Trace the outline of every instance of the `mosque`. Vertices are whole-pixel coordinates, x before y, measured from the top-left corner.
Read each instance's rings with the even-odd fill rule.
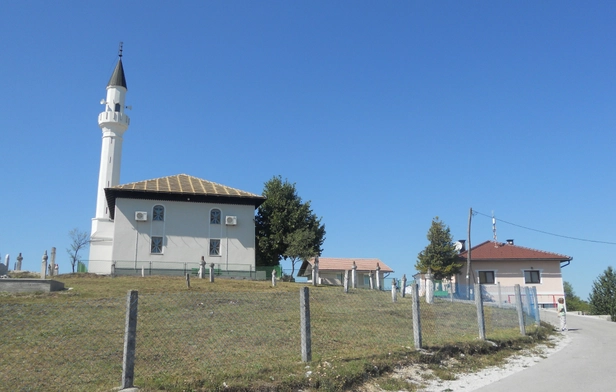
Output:
[[[120,49],[119,59],[106,88],[106,98],[100,101],[105,109],[98,115],[98,122],[102,132],[102,145],[95,216],[92,220],[91,239],[88,272],[100,274],[121,273],[133,273],[145,270],[159,274],[180,274],[198,266],[202,257],[208,265],[214,263],[217,271],[224,271],[232,275],[246,276],[255,272],[255,235],[254,212],[265,199],[265,197],[184,174],[158,178],[120,185],[120,172],[123,137],[130,124],[130,118],[125,112],[125,102],[127,87]]]

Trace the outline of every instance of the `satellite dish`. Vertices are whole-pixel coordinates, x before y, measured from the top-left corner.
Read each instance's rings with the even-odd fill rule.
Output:
[[[454,247],[457,252],[460,252],[463,248],[463,244],[459,241],[458,241],[454,243]]]
[[[101,99],[100,102],[101,105],[106,103],[105,99]]]

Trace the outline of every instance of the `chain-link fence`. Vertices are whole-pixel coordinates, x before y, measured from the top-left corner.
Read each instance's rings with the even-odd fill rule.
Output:
[[[199,380],[200,385],[221,385],[228,379],[259,380],[270,374],[279,376],[280,370],[301,362],[300,299],[298,292],[193,292],[150,294],[140,292],[138,299],[136,346],[134,362],[134,384],[151,390],[177,388]],[[125,297],[101,300],[63,301],[58,300],[36,303],[0,303],[3,332],[0,336],[0,391],[48,391],[52,390],[81,391],[109,390],[119,385],[122,379],[123,350],[127,301]],[[346,293],[339,287],[319,287],[310,289],[311,347],[313,358],[334,358],[343,359],[366,358],[414,347],[412,296],[398,293],[394,302],[392,292],[351,289]],[[431,303],[420,300],[421,332],[424,346],[438,346],[454,342],[477,340],[478,334],[477,302],[438,297]],[[487,338],[518,327],[518,314],[515,306],[502,306],[486,301],[483,306]],[[535,322],[528,316],[527,326]]]

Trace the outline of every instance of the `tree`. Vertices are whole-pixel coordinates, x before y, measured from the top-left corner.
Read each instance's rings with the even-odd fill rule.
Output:
[[[90,241],[89,234],[76,228],[69,231],[69,236],[71,240],[70,248],[65,249],[69,255],[69,259],[72,267],[72,271],[74,274],[76,265],[81,261],[79,254],[80,251],[88,246]]]
[[[279,265],[281,259],[290,259],[292,266],[292,275],[294,274],[296,262],[320,255],[325,237],[325,228],[321,221],[312,211],[310,201],[304,202],[298,195],[294,184],[289,183],[285,178],[283,183],[281,176],[275,176],[265,183],[263,194],[267,199],[258,209],[255,219],[256,227],[256,242],[257,246],[256,259],[256,264],[260,266],[272,266]]]
[[[593,282],[593,286],[589,298],[591,309],[594,314],[605,314],[610,315],[612,321],[616,321],[616,275],[611,266],[605,270],[603,274],[599,276],[597,280]]]
[[[590,307],[589,303],[583,300],[575,294],[572,285],[568,282],[564,281],[563,284],[565,296],[566,301],[567,311],[577,311],[590,312]]]
[[[425,274],[430,269],[434,275],[435,279],[449,278],[460,272],[463,265],[458,258],[458,253],[454,246],[449,227],[444,224],[438,217],[434,217],[427,235],[429,243],[424,250],[419,253],[415,267],[418,272]]]

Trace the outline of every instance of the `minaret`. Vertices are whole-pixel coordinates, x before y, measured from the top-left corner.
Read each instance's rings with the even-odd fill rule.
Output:
[[[96,208],[96,214],[92,221],[90,260],[90,268],[93,261],[99,261],[110,262],[112,245],[113,229],[113,223],[110,219],[110,212],[108,208],[104,189],[115,186],[119,184],[123,135],[130,123],[130,119],[125,113],[125,99],[127,91],[127,86],[122,61],[122,43],[120,43],[119,58],[106,88],[106,98],[100,101],[105,110],[99,114],[98,119],[99,126],[102,131],[102,144]]]

